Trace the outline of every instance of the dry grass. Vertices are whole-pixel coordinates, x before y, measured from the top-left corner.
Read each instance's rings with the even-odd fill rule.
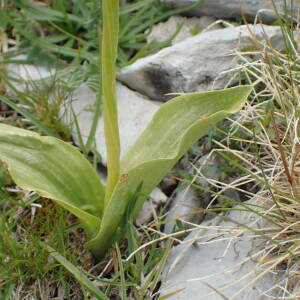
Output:
[[[252,130],[253,140],[249,143],[243,142],[248,149],[254,146],[257,151],[256,155],[248,155],[252,152],[247,151],[247,156],[240,153],[246,167],[256,176],[255,180],[259,182],[261,187],[261,195],[272,204],[268,213],[272,220],[277,226],[277,231],[273,232],[266,246],[267,253],[271,256],[266,263],[274,268],[284,264],[286,269],[286,277],[282,285],[283,291],[282,299],[295,299],[300,296],[299,288],[300,276],[299,258],[300,253],[300,125],[299,121],[300,113],[300,57],[292,41],[288,39],[289,53],[283,54],[270,47],[259,54],[260,58],[256,62],[248,64],[247,70],[249,77],[253,78],[256,90],[252,105],[247,107],[243,112],[238,122],[244,130],[249,122],[253,127],[247,129],[250,135]]]
[[[300,266],[299,262],[300,250],[300,125],[300,58],[295,41],[285,32],[288,48],[287,53],[281,53],[277,51],[270,45],[262,50],[241,55],[245,65],[245,73],[248,79],[255,87],[254,96],[235,121],[233,119],[235,131],[231,132],[230,145],[233,141],[239,144],[236,150],[230,148],[228,140],[223,143],[215,141],[221,148],[220,154],[230,153],[239,159],[237,166],[246,174],[231,183],[230,187],[244,192],[249,198],[260,197],[260,202],[264,207],[263,217],[272,223],[271,227],[261,229],[260,232],[266,239],[265,247],[260,260],[260,266],[269,272],[276,270],[285,270],[280,286],[281,292],[281,299],[298,299],[300,295]],[[259,188],[259,192],[255,194],[241,188],[250,182]],[[256,232],[255,228],[250,229]]]
[[[244,287],[229,299],[238,299],[243,291],[259,281],[265,276],[274,274],[276,283],[273,288],[265,292],[263,296],[273,299],[291,299],[300,299],[300,137],[300,65],[299,34],[293,32],[286,26],[282,25],[287,50],[283,53],[276,50],[268,43],[264,46],[256,40],[255,50],[244,53],[239,53],[244,66],[245,80],[253,85],[255,89],[252,97],[242,111],[231,120],[233,125],[230,133],[222,139],[217,138],[212,141],[217,146],[209,155],[217,154],[228,161],[229,165],[240,170],[241,174],[228,183],[206,178],[213,190],[211,192],[210,213],[214,213],[219,210],[218,205],[224,196],[225,190],[234,189],[244,200],[251,199],[250,205],[245,201],[239,208],[256,214],[258,218],[253,224],[245,222],[241,224],[234,221],[227,227],[210,224],[207,228],[207,223],[196,225],[181,219],[187,226],[195,226],[189,231],[195,231],[183,241],[175,240],[180,243],[181,251],[169,269],[176,272],[176,264],[185,259],[186,254],[195,243],[208,245],[211,238],[216,243],[223,242],[228,244],[228,251],[234,251],[230,245],[238,241],[241,234],[246,234],[253,239],[263,238],[263,247],[257,247],[255,251],[242,262],[223,271],[223,275],[235,272],[240,265],[255,259],[257,265],[247,275],[232,284],[239,284],[245,280]],[[211,286],[212,294],[216,293],[225,299],[227,285],[217,290]],[[196,187],[197,177],[205,177],[202,170],[198,168],[197,174],[191,184]],[[201,283],[209,277],[195,278],[186,281],[196,281]],[[221,274],[210,274],[216,278]],[[208,229],[211,236],[205,235]],[[256,222],[261,223],[258,228]],[[222,237],[227,236],[227,240]]]

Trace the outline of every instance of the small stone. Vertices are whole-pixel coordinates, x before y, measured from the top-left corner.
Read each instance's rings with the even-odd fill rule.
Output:
[[[160,189],[156,187],[152,192],[151,191],[150,197],[153,203],[158,204],[156,205],[161,205],[165,203],[166,203],[166,202],[168,198]]]
[[[136,224],[139,226],[146,224],[153,218],[154,213],[160,205],[164,204],[167,201],[168,197],[157,187],[151,192],[149,197],[150,199],[145,201],[140,211],[136,220]]]
[[[151,219],[153,215],[153,211],[156,209],[156,205],[152,203],[148,200],[146,200],[143,204],[142,208],[139,212],[135,222],[137,226],[141,226],[144,224],[148,223]]]
[[[166,219],[171,221],[166,223],[164,231],[166,234],[170,234],[174,230],[177,219],[198,224],[203,220],[205,214],[199,212],[195,213],[198,210],[202,208],[206,208],[211,199],[211,194],[207,191],[202,191],[191,185],[186,187],[185,183],[179,186],[179,190],[172,202],[170,210],[167,214]],[[194,182],[205,190],[209,190],[211,187],[209,180],[213,180],[216,181],[220,179],[219,160],[215,154],[206,154],[196,161],[190,169],[189,173],[195,173]]]
[[[169,210],[165,218],[167,222],[164,228],[164,233],[169,234],[173,232],[176,226],[176,220],[189,221],[187,222],[198,223],[202,220],[203,216],[204,215],[200,213],[192,214],[192,212],[198,211],[201,206],[201,200],[199,196],[198,192],[196,188],[192,186],[188,186],[179,192],[178,191],[172,202],[171,208]],[[183,188],[183,185],[180,186]]]

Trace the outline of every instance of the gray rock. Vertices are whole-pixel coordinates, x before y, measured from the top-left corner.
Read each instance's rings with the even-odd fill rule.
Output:
[[[208,15],[219,18],[239,18],[244,16],[249,20],[253,21],[257,17],[265,23],[269,24],[275,21],[277,18],[273,7],[272,0],[203,0],[203,2],[198,6],[187,12],[186,14],[190,16],[197,16]],[[177,7],[184,7],[189,6],[198,1],[199,0],[163,0],[166,2],[174,4]],[[281,15],[284,15],[284,6],[286,2],[288,6],[288,12],[290,12],[291,0],[283,1],[285,0],[274,0],[274,2],[278,11]],[[297,1],[293,1],[294,5],[294,16],[296,19],[298,6]]]
[[[280,293],[276,286],[283,277],[274,271],[266,271],[264,264],[262,262],[267,251],[264,251],[264,240],[258,235],[254,236],[254,233],[242,227],[231,221],[239,222],[252,228],[260,228],[264,226],[271,227],[266,222],[255,213],[245,212],[234,210],[216,217],[211,220],[203,222],[198,228],[186,237],[183,242],[173,249],[165,267],[162,278],[161,295],[165,295],[174,291],[179,292],[167,299],[174,300],[217,300],[222,299],[257,300],[270,299],[269,296],[277,297]],[[257,204],[256,200],[248,200],[248,204]],[[224,220],[224,214],[228,219]]]
[[[166,203],[166,202],[168,198],[157,186],[151,193],[150,196],[152,202],[157,205],[161,205],[165,203]]]
[[[174,198],[172,202],[171,207],[166,216],[166,220],[171,220],[165,224],[164,233],[169,234],[173,231],[176,224],[176,219],[182,220],[198,224],[204,218],[204,214],[200,213],[192,213],[202,208],[206,208],[210,201],[211,197],[210,193],[207,191],[202,191],[190,185],[185,188],[184,189],[185,185],[181,184],[179,190]],[[194,182],[203,188],[207,190],[211,187],[209,180],[213,180],[216,181],[220,179],[219,164],[219,160],[217,156],[213,154],[206,154],[196,161],[194,165],[190,169],[190,173],[196,173],[194,178]]]
[[[121,149],[121,156],[126,153],[138,137],[144,130],[154,115],[161,105],[161,103],[152,101],[137,93],[132,91],[125,86],[117,82],[117,100],[120,135]],[[96,94],[85,84],[83,84],[75,91],[72,97],[72,106],[78,122],[83,141],[86,141],[91,127],[93,115],[93,107],[95,102]],[[105,144],[103,119],[101,116],[98,126],[95,139],[97,144],[97,150],[101,155],[103,160],[102,161],[105,165],[107,160]],[[75,142],[79,143],[79,136],[74,127],[73,131]]]
[[[208,189],[210,185],[210,180],[218,181],[220,178],[220,173],[219,169],[220,167],[220,163],[219,159],[217,155],[213,153],[209,153],[209,154],[204,155],[199,159],[195,162],[193,169],[197,172],[197,176],[195,179],[196,183],[206,189]]]
[[[212,24],[216,21],[215,18],[208,16],[196,17],[188,18],[180,16],[171,16],[166,22],[162,22],[154,26],[151,31],[147,38],[147,42],[149,43],[154,40],[161,42],[165,41],[172,37],[172,35],[176,32],[177,26],[183,24],[179,32],[172,41],[172,45],[173,45],[199,33],[205,29],[210,30],[221,29],[222,27],[217,24]]]
[[[150,98],[158,100],[166,100],[171,97],[165,95],[168,93],[178,93],[200,91],[206,91],[214,89],[221,89],[225,87],[230,83],[232,84],[239,79],[233,76],[238,73],[239,59],[236,51],[242,50],[250,47],[254,47],[253,34],[260,40],[265,40],[265,34],[273,45],[273,46],[280,50],[283,46],[283,41],[280,28],[275,26],[249,25],[223,29],[203,33],[189,38],[173,46],[165,48],[153,55],[139,60],[121,70],[118,76],[119,80],[131,88],[149,96]]]
[[[50,78],[55,76],[56,70],[47,68],[42,66],[38,66],[27,64],[19,64],[16,63],[12,64],[7,64],[7,74],[13,81],[14,87],[18,90],[23,92],[26,90],[32,90],[38,86],[37,81],[42,81]],[[16,60],[26,60],[27,57],[25,55],[21,55],[13,59]],[[8,95],[14,95],[14,93],[8,86]]]
[[[214,190],[214,185],[221,181],[222,183],[226,183],[228,185],[223,186],[221,190],[218,190],[219,194],[227,197],[236,202],[240,201],[239,193],[235,188],[229,186],[237,179],[236,178],[228,176],[228,174],[224,174],[221,170],[220,159],[216,153],[212,152],[211,153],[203,156],[196,162],[194,167],[196,171],[197,176],[195,177],[195,181],[200,187],[204,188],[201,194],[201,200],[203,208],[207,208],[211,206],[211,204],[216,204],[210,192],[210,190]]]
[[[136,222],[137,225],[140,226],[147,223],[156,215],[156,211],[158,207],[166,202],[168,198],[160,189],[156,187],[151,193],[148,200],[145,201],[142,208],[137,217]]]
[[[191,213],[197,210],[201,207],[201,200],[198,193],[197,189],[192,186],[189,186],[177,193],[174,199],[173,199],[171,207],[167,214],[165,219],[168,221],[165,225],[164,230],[164,234],[168,234],[172,233],[174,229],[176,224],[176,220],[188,221],[189,222],[198,223],[203,218],[203,214],[193,214]]]
[[[142,209],[140,210],[135,222],[137,226],[140,226],[149,222],[151,219],[155,210],[156,210],[156,205],[151,202],[150,200],[146,200],[143,204]]]

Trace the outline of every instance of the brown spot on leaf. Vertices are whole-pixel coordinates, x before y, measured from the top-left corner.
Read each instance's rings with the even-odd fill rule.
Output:
[[[128,173],[124,173],[126,174],[122,174],[120,177],[120,181],[123,182],[128,178]]]
[[[9,166],[5,160],[2,160],[3,165],[8,169],[9,169]]]

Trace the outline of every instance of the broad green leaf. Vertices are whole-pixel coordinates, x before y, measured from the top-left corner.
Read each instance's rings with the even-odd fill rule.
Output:
[[[152,121],[133,146],[125,155],[121,161],[121,170],[119,182],[107,206],[103,217],[99,234],[92,240],[87,245],[97,257],[101,257],[122,229],[118,228],[121,220],[129,204],[128,201],[142,183],[141,193],[134,210],[133,215],[136,216],[142,205],[146,197],[187,150],[203,135],[218,122],[241,109],[245,102],[252,88],[248,86],[243,86],[220,91],[186,94],[171,100],[163,105],[155,115]]]
[[[119,24],[118,19],[119,15],[119,0],[102,0],[103,29],[102,50],[102,91],[104,99],[104,129],[107,154],[107,164],[108,172],[107,185],[105,199],[105,207],[113,191],[116,184],[117,184],[120,170],[120,142],[118,124],[118,118],[116,100],[116,92],[115,88],[116,82],[116,65],[118,38],[118,30]]]
[[[98,289],[87,277],[87,276],[77,268],[62,255],[54,249],[48,245],[43,243],[44,244],[42,244],[45,249],[49,251],[50,255],[55,259],[62,265],[74,276],[76,280],[92,293],[95,296],[100,300],[110,300],[107,296]]]
[[[16,184],[25,190],[34,191],[40,195],[54,200],[60,205],[74,214],[86,225],[89,233],[94,234],[99,228],[103,211],[104,189],[95,170],[79,151],[74,147],[54,137],[42,137],[33,132],[3,124],[0,124],[0,159],[4,162]]]

